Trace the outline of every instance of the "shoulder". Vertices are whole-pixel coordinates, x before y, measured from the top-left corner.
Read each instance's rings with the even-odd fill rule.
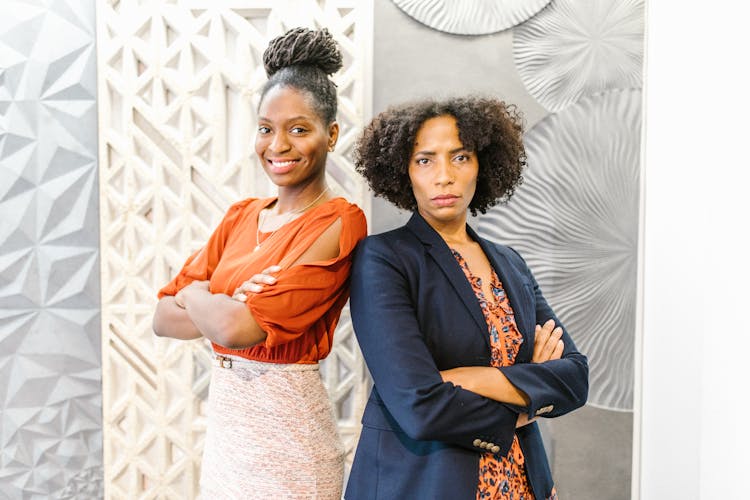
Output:
[[[231,204],[225,213],[219,225],[224,230],[230,230],[238,224],[253,214],[256,214],[269,199],[253,198],[247,198]]]
[[[228,209],[224,218],[231,217],[239,217],[251,213],[258,213],[262,208],[269,203],[272,198],[254,198],[247,198],[233,203]]]
[[[419,241],[405,226],[401,227],[381,233],[368,236],[358,245],[356,258],[360,260],[382,260],[389,263],[391,266],[408,261],[410,257],[416,254],[424,255],[424,247]]]
[[[340,220],[340,233],[342,238],[349,239],[355,244],[367,236],[367,223],[364,212],[356,205],[341,197],[337,197],[332,199],[320,206],[320,210],[315,219],[327,225],[331,222],[336,220]]]
[[[513,267],[526,274],[530,273],[530,270],[525,260],[518,251],[516,251],[513,247],[495,242],[487,239],[483,239],[486,245],[493,251],[506,259]]]
[[[366,220],[365,215],[359,206],[341,197],[337,197],[328,201],[327,205],[330,205],[330,212],[342,218],[345,223],[363,225],[366,229]]]

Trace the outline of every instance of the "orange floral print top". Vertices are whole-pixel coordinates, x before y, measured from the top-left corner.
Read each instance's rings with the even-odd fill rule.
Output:
[[[491,284],[492,296],[489,301],[484,295],[481,278],[472,274],[464,258],[456,250],[451,250],[471,285],[478,300],[488,326],[491,354],[491,366],[496,367],[513,365],[523,339],[517,328],[510,302],[496,273],[492,269]],[[476,500],[534,500],[534,496],[527,479],[524,456],[517,437],[515,437],[507,455],[494,454],[490,452],[482,453],[479,463],[478,482]],[[554,487],[551,496],[546,500],[558,500]]]

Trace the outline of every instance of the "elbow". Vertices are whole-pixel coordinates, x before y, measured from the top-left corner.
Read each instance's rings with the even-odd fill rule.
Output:
[[[402,429],[409,438],[422,441],[434,440],[435,437],[429,425],[421,419],[417,418],[412,418],[403,424]]]
[[[576,408],[581,407],[587,403],[589,388],[589,369],[586,356],[580,354],[580,359],[576,360],[578,368],[577,378],[578,382],[575,394],[575,400]]]
[[[230,349],[244,349],[255,345],[265,340],[265,332],[259,332],[263,335],[256,335],[252,328],[239,318],[235,318],[232,314],[220,321],[215,326],[213,342]]]
[[[399,423],[403,431],[409,438],[422,441],[440,440],[440,433],[437,429],[439,424],[437,415],[431,416],[429,411],[424,411],[428,408],[419,408],[419,405],[410,407],[402,419],[401,418]]]
[[[164,328],[163,312],[161,310],[162,303],[160,299],[157,305],[152,321],[152,329],[154,333],[157,337],[162,337],[166,336]]]

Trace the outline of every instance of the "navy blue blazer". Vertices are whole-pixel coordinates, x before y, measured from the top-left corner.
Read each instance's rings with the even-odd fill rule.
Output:
[[[490,348],[487,324],[473,290],[446,243],[417,212],[403,227],[362,240],[354,256],[350,309],[355,332],[374,383],[362,420],[363,427],[344,498],[351,500],[374,499],[475,499],[480,453],[492,448],[506,454],[516,433],[526,460],[527,474],[536,499],[549,497],[553,484],[539,429],[536,422],[515,430],[518,413],[548,417],[560,416],[585,404],[588,391],[588,366],[586,357],[578,352],[566,330],[563,335],[564,351],[561,359],[539,364],[531,363],[535,326],[555,317],[523,259],[512,249],[481,238],[467,225],[470,236],[479,243],[505,287],[523,340],[514,365],[500,368],[512,383],[527,394],[531,402],[527,408],[500,403],[442,381],[439,371],[462,366],[490,366]]]

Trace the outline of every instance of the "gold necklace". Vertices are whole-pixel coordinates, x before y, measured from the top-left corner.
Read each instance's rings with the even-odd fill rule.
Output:
[[[297,209],[287,212],[287,216],[283,223],[279,225],[276,229],[274,229],[264,241],[270,239],[279,229],[290,221],[294,215],[304,212],[311,207],[322,198],[324,194],[328,191],[329,187],[326,187],[313,201],[301,209]],[[265,221],[265,214],[267,209],[263,209],[259,215],[259,220],[256,229],[256,244],[254,251],[259,250],[261,246],[260,237],[260,228]]]

